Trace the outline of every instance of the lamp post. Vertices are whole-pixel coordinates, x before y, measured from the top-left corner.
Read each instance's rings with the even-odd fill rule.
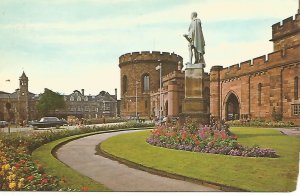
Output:
[[[138,120],[137,117],[138,117],[137,114],[138,113],[137,110],[137,86],[138,82],[136,79],[135,84],[135,106],[136,112],[135,110],[136,122]]]
[[[161,124],[162,110],[162,64],[160,60],[158,60],[159,64],[156,68],[156,70],[159,70],[160,72],[160,93],[159,97],[160,95],[160,102],[159,106],[160,104],[159,111],[159,119]]]
[[[137,122],[138,120],[138,92],[137,88],[138,90],[138,85],[139,83],[137,79],[136,67],[136,63],[137,59],[132,60],[134,61],[134,65],[135,77],[135,117]]]

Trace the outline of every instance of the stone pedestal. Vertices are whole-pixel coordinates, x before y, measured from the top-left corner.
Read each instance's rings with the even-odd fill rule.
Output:
[[[203,95],[204,85],[204,70],[205,64],[201,63],[199,64],[188,64],[186,65],[185,74],[185,98],[182,105],[183,105],[182,112],[181,116],[185,118],[185,119],[189,117],[193,120],[196,120],[204,124],[209,124],[209,114],[207,110],[206,112],[206,103]]]

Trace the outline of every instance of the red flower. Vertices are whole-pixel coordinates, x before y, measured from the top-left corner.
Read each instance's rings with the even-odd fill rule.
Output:
[[[20,164],[18,163],[16,163],[15,166],[18,170],[20,168]]]
[[[42,179],[41,182],[41,184],[47,184],[48,183],[48,179]]]
[[[32,176],[28,176],[27,179],[28,181],[32,181],[34,178],[34,176],[30,175]]]
[[[85,192],[89,190],[87,186],[83,186],[82,188],[81,186],[81,191],[84,191]]]
[[[228,137],[225,131],[223,130],[219,133],[221,133],[221,136],[223,140],[227,139]]]

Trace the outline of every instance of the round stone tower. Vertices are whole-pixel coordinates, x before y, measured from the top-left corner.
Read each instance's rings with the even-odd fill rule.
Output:
[[[150,116],[150,92],[153,92],[159,90],[160,84],[160,71],[155,68],[161,64],[162,70],[162,76],[163,76],[177,69],[178,63],[179,61],[183,61],[182,57],[178,55],[173,53],[163,52],[155,52],[144,51],[142,52],[136,52],[124,54],[119,57],[120,76],[121,82],[121,104],[120,108],[122,117],[136,116],[136,114],[141,117],[146,118]]]

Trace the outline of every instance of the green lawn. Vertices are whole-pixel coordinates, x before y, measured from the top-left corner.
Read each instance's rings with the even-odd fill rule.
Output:
[[[270,129],[260,128],[245,128],[235,127],[231,129],[238,137],[238,141],[244,145],[251,146],[256,144],[262,147],[274,148],[280,156],[279,158],[256,158],[236,157],[225,155],[219,155],[204,153],[199,153],[175,150],[152,146],[145,141],[150,132],[148,131],[124,134],[110,138],[101,144],[101,148],[105,151],[111,154],[145,166],[181,175],[230,186],[252,191],[268,191],[273,192],[277,191],[282,192],[291,191],[295,190],[299,167],[299,159],[300,141],[298,138],[282,135],[279,131]]]
[[[52,155],[51,151],[58,145],[63,142],[73,139],[80,138],[80,137],[94,134],[96,133],[91,133],[87,134],[83,134],[60,139],[46,144],[40,147],[34,151],[32,155],[34,160],[38,160],[43,166],[45,169],[46,173],[55,176],[62,178],[65,181],[63,185],[70,188],[79,190],[83,187],[88,187],[89,192],[90,191],[108,191],[110,190],[103,185],[87,177],[80,174],[74,170],[64,164],[58,160],[54,157]]]

